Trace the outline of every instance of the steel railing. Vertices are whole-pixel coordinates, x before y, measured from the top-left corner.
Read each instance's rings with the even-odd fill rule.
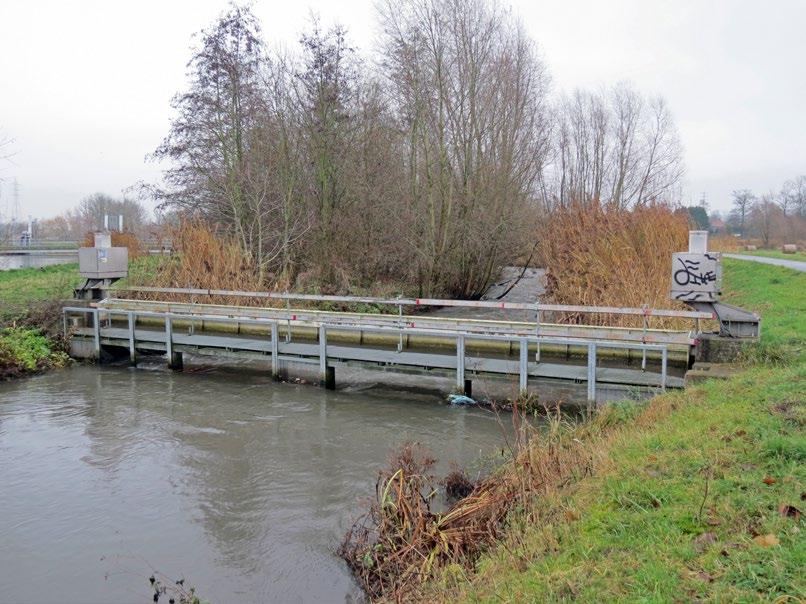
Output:
[[[377,326],[333,324],[313,321],[301,321],[302,324],[314,327],[318,330],[320,373],[324,376],[327,370],[327,331],[353,331],[360,329],[366,332],[428,335],[455,339],[456,356],[456,386],[464,390],[466,358],[465,340],[487,340],[519,343],[519,388],[521,392],[526,392],[528,380],[528,350],[530,344],[567,345],[587,347],[587,397],[589,402],[596,402],[596,383],[597,349],[602,348],[629,349],[644,351],[659,351],[661,355],[660,389],[665,391],[667,384],[668,346],[661,344],[651,344],[635,342],[597,341],[574,338],[562,338],[533,335],[498,334],[484,334],[451,330],[412,328],[405,326]],[[165,351],[170,360],[173,353],[173,320],[210,321],[252,324],[268,326],[271,331],[271,352],[272,372],[277,376],[279,359],[279,328],[280,320],[249,317],[222,317],[218,315],[204,315],[180,313],[77,307],[64,307],[63,312],[63,326],[65,337],[69,336],[68,323],[68,314],[90,314],[93,318],[93,334],[95,355],[100,358],[101,348],[101,317],[105,314],[111,326],[111,315],[127,316],[129,353],[131,360],[135,361],[136,339],[136,323],[138,317],[163,318],[165,326]]]

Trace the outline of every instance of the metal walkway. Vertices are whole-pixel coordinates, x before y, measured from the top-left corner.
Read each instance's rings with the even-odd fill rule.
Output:
[[[242,307],[220,307],[210,306],[160,310],[146,310],[139,306],[161,305],[176,307],[176,303],[109,300],[94,308],[68,307],[64,309],[64,332],[72,334],[74,354],[99,357],[104,347],[127,348],[131,362],[136,362],[138,352],[165,352],[171,367],[181,368],[182,353],[264,359],[270,362],[274,377],[282,376],[288,363],[307,363],[317,367],[321,383],[327,387],[335,387],[335,367],[342,365],[392,369],[409,373],[435,373],[455,375],[456,390],[469,393],[473,376],[517,377],[520,392],[527,393],[530,378],[549,378],[587,384],[587,400],[595,402],[597,383],[660,388],[684,386],[682,378],[668,375],[669,347],[683,342],[662,343],[614,339],[550,336],[535,330],[534,326],[482,321],[417,321],[421,326],[401,316],[387,315],[355,318],[346,313],[323,313],[319,311],[280,311]],[[603,353],[609,350],[636,351],[646,360],[646,354],[656,355],[660,363],[660,372],[599,366]],[[572,348],[585,356],[585,365],[540,361],[541,348],[550,346]]]

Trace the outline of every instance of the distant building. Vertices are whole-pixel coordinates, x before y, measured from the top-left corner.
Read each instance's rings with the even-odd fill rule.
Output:
[[[716,234],[721,234],[726,232],[727,225],[726,225],[725,221],[720,218],[714,217],[710,219],[710,232]]]

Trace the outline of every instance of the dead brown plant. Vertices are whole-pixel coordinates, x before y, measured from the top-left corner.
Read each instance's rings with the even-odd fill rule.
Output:
[[[547,299],[557,304],[690,309],[681,303],[669,300],[671,254],[687,250],[689,225],[687,215],[662,204],[643,205],[631,210],[595,203],[573,203],[550,214],[541,228],[539,252],[543,263],[547,268]],[[568,313],[554,318],[562,322],[639,326],[643,324],[643,317],[622,315],[579,315]],[[672,327],[689,328],[691,322],[653,319],[651,327]]]
[[[130,259],[138,257],[148,252],[144,250],[139,239],[134,233],[126,231],[120,232],[114,230],[111,234],[111,243],[113,247],[126,247],[128,250],[128,255]],[[85,234],[82,247],[94,247],[94,235],[92,231]]]
[[[416,594],[421,584],[440,570],[452,565],[469,568],[484,550],[502,538],[507,517],[512,510],[526,511],[535,498],[560,488],[593,471],[600,458],[595,439],[588,438],[596,424],[572,425],[565,422],[557,409],[548,413],[546,426],[536,428],[516,406],[510,416],[516,430],[507,444],[512,456],[510,462],[477,483],[470,493],[443,513],[436,511],[438,483],[433,474],[434,459],[416,445],[406,444],[392,456],[390,467],[379,474],[375,496],[366,515],[359,520],[345,537],[339,552],[371,598],[389,598],[402,601]]]

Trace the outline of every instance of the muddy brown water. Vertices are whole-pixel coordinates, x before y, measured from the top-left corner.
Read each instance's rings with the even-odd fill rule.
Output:
[[[354,388],[332,392],[306,385],[274,383],[265,374],[213,366],[174,374],[157,364],[143,368],[79,366],[0,385],[0,602],[151,602],[147,580],[153,569],[197,587],[199,594],[213,602],[339,602],[363,600],[360,592],[334,549],[374,488],[375,480],[392,447],[409,439],[421,442],[439,458],[443,473],[451,460],[477,468],[495,463],[503,442],[501,425],[488,410],[446,406],[436,395]]]

